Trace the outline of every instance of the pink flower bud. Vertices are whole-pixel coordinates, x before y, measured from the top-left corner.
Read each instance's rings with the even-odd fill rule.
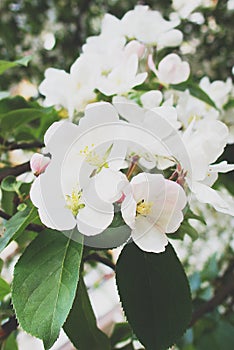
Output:
[[[50,162],[50,158],[41,154],[37,153],[35,153],[32,157],[30,161],[30,166],[33,173],[37,176],[44,172],[46,168]]]
[[[133,54],[137,54],[138,58],[141,58],[143,55],[145,51],[145,45],[135,40],[132,40],[126,45],[125,49],[125,53],[129,56]]]

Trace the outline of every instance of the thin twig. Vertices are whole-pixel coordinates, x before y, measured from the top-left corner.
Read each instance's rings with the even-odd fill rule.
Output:
[[[12,316],[11,316],[7,322],[3,324],[0,328],[0,341],[1,341],[7,338],[12,332],[16,330],[18,326],[18,322],[15,316],[16,315]]]
[[[93,253],[89,255],[84,258],[84,262],[90,261],[94,261],[99,262],[109,267],[110,267],[114,272],[116,267],[115,265],[112,261],[107,258],[101,256],[96,253]]]
[[[24,150],[36,148],[40,148],[44,147],[44,143],[43,143],[39,141],[29,142],[25,142],[19,143],[15,142],[5,141],[1,138],[0,139],[0,144],[7,150],[11,150],[22,149]]]
[[[4,178],[10,175],[17,176],[18,176],[24,173],[31,171],[30,164],[30,162],[26,162],[26,163],[21,164],[14,167],[6,168],[0,171],[0,184]]]

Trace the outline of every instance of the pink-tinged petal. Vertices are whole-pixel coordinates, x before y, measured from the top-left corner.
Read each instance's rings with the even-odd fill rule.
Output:
[[[147,202],[154,201],[156,197],[158,198],[162,196],[165,197],[165,181],[162,175],[158,174],[141,173],[135,176],[134,176],[132,180],[131,181],[132,189],[134,197],[137,203],[141,201],[143,199]]]
[[[136,222],[134,230],[133,228],[132,234],[132,238],[134,242],[138,245],[138,247],[144,251],[156,253],[159,253],[164,252],[166,247],[168,243],[167,236],[156,227],[149,222],[146,217],[141,216],[136,219]]]
[[[98,196],[99,196],[101,200],[111,203],[118,201],[121,197],[125,187],[128,186],[128,181],[125,175],[119,171],[115,171],[111,169],[102,169],[100,173],[96,176],[94,178],[96,192]]]
[[[186,205],[187,199],[184,191],[181,186],[174,182],[169,180],[165,180],[166,192],[165,201],[163,204],[161,213],[160,217],[156,223],[156,226],[162,230],[167,233],[171,233],[176,231],[179,227],[183,219],[183,215],[182,211]]]
[[[108,211],[106,203],[103,211],[100,204],[99,203],[99,208],[94,208],[87,205],[83,208],[79,210],[76,220],[77,220],[77,225],[79,232],[87,236],[91,236],[96,235],[104,231],[111,223],[113,219],[114,215],[114,208],[112,204],[108,204]]]
[[[124,50],[126,55],[129,56],[133,54],[137,54],[138,58],[141,58],[143,55],[145,51],[145,45],[136,40],[132,40],[126,45]]]
[[[177,84],[187,80],[189,76],[190,72],[190,68],[188,63],[186,62],[182,62],[181,58],[176,54],[172,53],[164,57],[159,63],[157,75],[159,79],[162,83],[171,84]]]
[[[35,153],[32,157],[30,161],[30,166],[33,173],[37,176],[44,172],[47,167],[48,166],[50,162],[50,158],[38,153]]]

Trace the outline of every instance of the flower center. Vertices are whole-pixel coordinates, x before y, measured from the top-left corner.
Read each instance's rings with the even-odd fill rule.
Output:
[[[74,189],[71,194],[72,195],[66,195],[66,203],[67,203],[66,207],[70,210],[71,210],[72,214],[76,217],[80,209],[84,208],[85,206],[85,204],[81,203],[81,199],[82,191],[77,191],[79,190]]]
[[[150,214],[153,204],[153,202],[146,202],[143,200],[137,204],[136,212],[141,215],[146,216]]]
[[[95,150],[91,149],[87,146],[82,150],[80,150],[80,154],[85,156],[85,159],[88,163],[96,168],[95,171],[92,172],[91,177],[98,173],[103,169],[101,168],[108,168],[109,166],[107,160],[111,151],[113,144],[112,144],[103,155],[98,154]],[[94,143],[90,146],[93,148],[94,147]]]

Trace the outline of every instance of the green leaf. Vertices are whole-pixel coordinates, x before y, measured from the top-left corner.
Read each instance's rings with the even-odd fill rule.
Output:
[[[37,209],[33,207],[34,208],[27,208],[23,211],[21,211],[17,213],[10,219],[6,222],[4,231],[0,237],[0,252],[5,248],[12,239],[16,239],[25,229],[38,215],[37,213]]]
[[[234,108],[234,99],[230,99],[223,107],[224,110],[227,110],[231,108]]]
[[[82,255],[83,245],[75,242],[70,238],[57,231],[47,229],[41,233],[27,248],[15,266],[12,293],[12,298],[18,321],[23,329],[30,334],[43,340],[45,349],[49,349],[57,339],[60,330],[67,317],[72,305],[75,296],[79,275],[79,271]]]
[[[197,230],[193,227],[191,225],[188,221],[183,221],[178,230],[174,233],[169,235],[170,238],[175,239],[179,239],[183,240],[186,233],[187,234],[188,234],[194,242],[198,237],[199,236]]]
[[[4,264],[3,260],[0,258],[0,272],[1,272]]]
[[[186,218],[184,219],[193,219],[199,221],[205,225],[206,225],[206,223],[205,218],[201,215],[203,214],[196,215],[198,214],[196,214],[189,208],[186,212],[184,217]]]
[[[63,327],[66,333],[73,344],[77,349],[82,350],[92,349],[99,350],[111,350],[110,341],[106,335],[97,328],[95,316],[90,302],[86,287],[82,279],[80,279],[75,300],[69,315]]]
[[[176,90],[183,91],[184,91],[187,89],[188,89],[191,95],[195,97],[213,107],[216,109],[218,109],[217,108],[213,100],[209,97],[207,93],[203,90],[195,83],[189,80],[188,81],[175,85],[171,85],[172,88]]]
[[[10,287],[8,283],[3,279],[0,276],[0,301],[2,301],[6,295],[8,295],[10,292]]]
[[[16,195],[15,192],[10,192],[2,190],[1,206],[2,208],[7,214],[12,215],[14,214],[15,210],[15,204],[14,200]]]
[[[14,67],[19,65],[26,66],[27,66],[29,62],[32,58],[32,56],[26,56],[18,60],[14,61],[11,62],[11,61],[0,60],[0,74],[2,74],[7,70]]]
[[[19,110],[14,110],[0,116],[1,126],[1,131],[3,132],[12,131],[12,129],[15,129],[21,125],[24,124],[28,123],[36,119],[40,119],[42,117],[46,115],[46,113],[42,110],[34,108],[23,108]]]
[[[182,266],[172,246],[169,243],[165,252],[158,254],[144,252],[133,243],[125,246],[117,262],[116,276],[121,302],[128,320],[135,334],[145,347],[149,350],[165,350],[175,342],[184,332],[189,323],[191,316],[191,296],[188,282]]]
[[[11,192],[15,192],[18,193],[19,191],[19,189],[22,184],[22,182],[16,180],[16,177],[12,175],[8,175],[10,176],[5,177],[2,182],[1,184],[1,188],[5,191]]]
[[[127,339],[132,338],[133,334],[132,335],[132,330],[129,324],[125,322],[126,323],[119,323],[115,324],[115,326],[113,332],[111,336],[111,343],[112,347],[113,347],[120,342],[126,341]]]
[[[16,340],[14,332],[3,342],[3,344],[1,350],[18,350],[18,346]]]
[[[100,234],[97,236],[86,236],[84,237],[84,241],[85,245],[92,247],[94,247],[104,249],[112,249],[122,245],[126,242],[127,242],[130,237],[131,233],[131,229],[125,223],[122,218],[121,212],[117,212],[114,216],[113,220],[110,226]]]

